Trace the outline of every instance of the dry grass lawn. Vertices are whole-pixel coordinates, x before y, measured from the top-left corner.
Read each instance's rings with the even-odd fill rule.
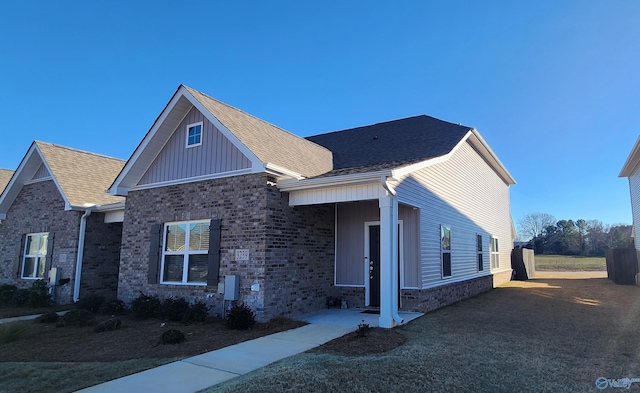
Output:
[[[382,391],[401,392],[415,391],[426,392],[513,392],[520,391],[543,392],[581,392],[596,391],[595,382],[600,377],[615,379],[640,377],[640,288],[633,286],[618,286],[603,278],[575,280],[571,279],[544,278],[526,282],[514,282],[466,301],[435,311],[394,330],[406,338],[406,343],[389,352],[363,356],[347,356],[335,348],[325,347],[286,359],[204,391],[209,392],[374,392]],[[631,390],[640,390],[640,383],[635,383]]]

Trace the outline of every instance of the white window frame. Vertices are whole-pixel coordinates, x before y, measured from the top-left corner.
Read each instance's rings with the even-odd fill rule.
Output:
[[[490,253],[491,265],[491,269],[498,269],[500,266],[499,242],[499,238],[492,236],[490,238]]]
[[[483,255],[484,251],[483,242],[483,235],[480,233],[476,233],[476,253],[477,251],[476,263],[477,271],[480,272],[484,271],[484,262]],[[482,263],[479,262],[482,261]]]
[[[451,226],[449,225],[440,225],[440,231],[439,235],[440,239],[440,254],[441,264],[440,263],[441,270],[441,277],[444,279],[452,278],[453,274],[453,267],[451,251],[452,247]],[[445,253],[449,255],[449,261],[451,273],[450,275],[445,275],[444,262],[444,257]],[[443,231],[445,227],[449,232],[449,248],[445,249],[443,238]]]
[[[203,133],[203,123],[201,120],[200,122],[192,123],[193,124],[188,124],[186,128],[186,148],[190,148],[195,147],[202,145]],[[189,143],[190,131],[191,128],[198,127],[196,126],[200,126],[200,141],[197,143],[191,144]]]
[[[42,277],[38,276],[37,273],[39,269],[39,262],[41,258],[45,258],[44,259],[43,265],[46,266],[47,251],[49,238],[48,238],[49,232],[41,232],[35,233],[26,234],[24,244],[22,263],[21,276],[22,279],[30,279],[34,280],[45,279],[46,272],[43,268],[43,273]],[[25,276],[25,272],[26,262],[25,264],[27,258],[35,258],[35,263],[33,271],[33,275],[29,276]],[[28,251],[29,239],[29,238],[36,237],[37,241],[36,254],[27,254]],[[47,234],[47,243],[44,248],[44,254],[40,253],[42,238]]]
[[[189,255],[208,255],[209,252],[208,245],[206,250],[189,250],[190,232],[188,229],[190,225],[195,224],[205,223],[210,226],[212,220],[195,220],[189,221],[169,222],[164,224],[162,236],[162,254],[160,276],[160,284],[177,285],[202,286],[207,286],[206,278],[204,282],[188,282],[189,264]],[[188,228],[185,232],[185,245],[184,250],[172,251],[166,251],[167,245],[167,227],[172,226],[173,225],[184,225]],[[183,255],[182,274],[182,281],[165,281],[164,277],[165,267],[165,255]]]

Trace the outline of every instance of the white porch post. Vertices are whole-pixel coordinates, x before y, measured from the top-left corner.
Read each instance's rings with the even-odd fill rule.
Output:
[[[394,195],[384,191],[384,195],[379,197],[380,219],[380,307],[379,327],[390,328],[394,327],[396,323],[393,317],[398,312],[398,268],[397,264],[398,258],[398,216],[397,201]]]

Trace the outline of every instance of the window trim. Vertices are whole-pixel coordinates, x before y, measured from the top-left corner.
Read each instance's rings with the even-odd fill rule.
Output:
[[[477,263],[477,268],[478,272],[480,272],[484,271],[483,247],[483,237],[481,233],[476,233],[476,241]]]
[[[499,238],[491,235],[490,240],[490,257],[491,269],[498,269],[500,266],[499,242]],[[494,243],[495,245],[495,250],[494,247]]]
[[[200,146],[202,145],[203,133],[203,121],[198,122],[192,123],[187,125],[186,130],[186,137],[185,144],[186,148],[191,148],[195,147]],[[190,144],[189,142],[190,134],[190,129],[196,127],[200,125],[199,141],[198,143]]]
[[[188,282],[189,260],[189,255],[209,255],[209,243],[206,244],[207,248],[206,250],[198,250],[190,251],[187,246],[189,243],[190,230],[185,232],[185,246],[183,251],[166,251],[166,245],[167,237],[166,235],[167,227],[173,225],[179,225],[183,224],[187,226],[194,224],[206,223],[208,226],[207,231],[210,231],[211,221],[210,219],[206,219],[202,220],[178,221],[164,223],[162,227],[162,243],[160,267],[160,277],[159,284],[166,285],[197,286],[207,286],[207,278],[202,282]],[[165,269],[165,255],[183,255],[182,268],[182,281],[165,281],[164,277]]]
[[[49,232],[37,232],[35,233],[29,233],[25,235],[23,250],[21,274],[21,279],[34,280],[38,280],[45,279],[47,273],[45,270],[42,277],[37,276],[38,268],[38,263],[40,258],[44,258],[44,267],[46,270],[46,263],[48,247],[49,237]],[[25,263],[27,258],[35,258],[34,272],[34,276],[25,276]],[[29,244],[29,240],[28,239],[33,236],[37,236],[38,242],[36,249],[36,254],[27,254],[27,248]],[[43,235],[47,235],[47,243],[44,248],[44,254],[40,254],[39,251],[41,248],[41,240]]]
[[[442,224],[440,226],[440,253],[441,279],[448,279],[453,277],[452,261],[451,248],[452,250],[451,239],[451,226]],[[444,248],[444,234],[443,232],[445,228],[448,230],[449,238],[449,248],[447,249]],[[445,276],[445,254],[449,254],[449,266],[450,274]]]

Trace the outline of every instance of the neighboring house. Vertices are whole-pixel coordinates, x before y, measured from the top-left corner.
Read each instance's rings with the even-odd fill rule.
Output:
[[[118,297],[129,302],[141,293],[180,297],[209,302],[217,312],[222,312],[225,276],[238,275],[240,284],[239,301],[249,305],[261,321],[280,315],[294,315],[324,308],[328,297],[345,299],[350,307],[380,307],[380,326],[391,327],[400,322],[399,309],[428,311],[487,290],[511,278],[510,254],[513,242],[509,186],[516,183],[475,129],[421,116],[310,137],[306,140],[185,86],[180,86],[108,190],[113,195],[126,196]]]
[[[108,297],[116,297],[124,198],[108,195],[104,191],[123,167],[124,161],[91,153],[37,141],[31,145],[0,198],[0,283],[8,283],[28,288],[36,279],[49,280],[50,269],[58,274],[51,280],[56,284],[65,283],[56,287],[54,292],[57,302],[64,303],[78,300],[80,295],[98,294]]]
[[[0,193],[1,193],[9,182],[11,178],[14,173],[14,171],[5,169],[0,169]]]
[[[640,250],[640,232],[637,227],[640,222],[640,137],[638,137],[618,177],[624,177],[628,178],[630,191],[633,225],[632,235],[634,238],[635,248]]]

